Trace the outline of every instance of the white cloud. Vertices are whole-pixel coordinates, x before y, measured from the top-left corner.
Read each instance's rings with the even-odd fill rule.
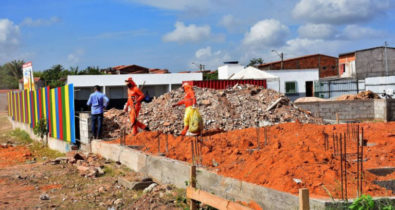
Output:
[[[327,24],[307,24],[299,27],[298,31],[299,35],[301,38],[316,39],[327,39],[332,38],[335,36],[336,30],[334,26]]]
[[[197,65],[201,64],[205,66],[205,69],[210,70],[216,70],[218,66],[222,65],[224,61],[228,61],[232,59],[229,53],[219,50],[212,52],[212,48],[209,46],[204,48],[198,49],[195,53],[195,58],[191,60],[189,64],[189,68],[197,69]]]
[[[196,51],[195,53],[195,57],[197,58],[208,57],[212,55],[211,48],[209,45],[208,47],[204,48],[202,48]]]
[[[315,54],[319,53],[333,55],[337,56],[338,52],[338,48],[339,50],[345,42],[344,42],[340,40],[330,40],[314,39],[296,38],[287,41],[285,46],[283,46],[280,50],[285,53],[284,54],[285,57],[288,58],[310,54]]]
[[[79,63],[81,58],[84,54],[84,50],[82,49],[78,49],[73,52],[69,54],[68,54],[67,58],[68,62],[70,62],[71,65],[77,64]]]
[[[20,38],[20,31],[19,26],[15,25],[13,22],[8,19],[0,19],[0,63],[3,63],[9,61],[9,60],[14,58],[15,54],[16,53],[19,46]]]
[[[278,20],[272,19],[267,19],[258,22],[250,28],[250,31],[246,33],[243,40],[243,44],[255,48],[259,48],[267,46],[281,46],[285,41],[289,33],[288,27],[282,24]]]
[[[358,26],[359,25],[349,25],[345,27],[343,32],[340,36],[340,38],[353,40],[360,39],[380,38],[381,37],[385,34],[383,31],[377,30],[371,28]]]
[[[191,24],[187,26],[182,22],[178,21],[175,24],[175,30],[164,35],[163,37],[163,41],[168,42],[181,42],[179,43],[188,42],[196,42],[210,37],[211,31],[210,26],[206,25],[202,26],[198,26],[194,24]]]
[[[227,15],[225,15],[220,19],[219,24],[220,25],[224,27],[229,31],[234,31],[240,24],[240,20],[237,19],[233,16],[229,14]]]
[[[24,25],[34,27],[45,26],[49,26],[56,23],[60,22],[60,18],[54,16],[48,19],[33,19],[29,17],[25,18],[21,24],[22,25]]]
[[[296,18],[306,20],[310,22],[317,23],[345,24],[358,22],[368,20],[373,18],[381,14],[387,10],[391,8],[390,0],[300,0],[296,5],[293,10],[293,16]]]

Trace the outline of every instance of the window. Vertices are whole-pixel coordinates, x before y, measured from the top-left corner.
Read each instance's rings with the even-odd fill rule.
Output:
[[[334,65],[331,66],[333,70],[337,67]]]
[[[286,91],[285,89],[286,94],[295,94],[297,93],[296,86],[297,88],[297,83],[296,81],[293,81],[289,82],[285,82],[285,87]]]
[[[326,70],[327,67],[325,66],[324,65],[322,69],[325,70]]]

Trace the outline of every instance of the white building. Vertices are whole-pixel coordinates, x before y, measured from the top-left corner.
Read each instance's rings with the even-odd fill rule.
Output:
[[[218,68],[218,79],[221,80],[226,80],[230,79],[233,75],[242,70],[243,70],[244,67],[236,62],[224,62],[224,65],[219,67]]]
[[[300,97],[310,96],[314,96],[314,81],[319,81],[319,72],[318,68],[316,69],[295,69],[273,70],[267,70],[266,72],[279,77],[280,82],[276,82],[268,83],[268,88],[276,90],[289,96],[293,100]]]
[[[125,85],[125,80],[131,77],[142,90],[146,94],[152,97],[155,96],[157,97],[174,89],[181,87],[183,81],[197,80],[199,81],[203,80],[203,73],[172,73],[168,74],[131,74],[109,75],[69,75],[67,78],[67,84],[74,84],[75,92],[76,111],[86,110],[85,104],[93,90],[94,85],[98,85],[102,87],[102,92],[106,94],[110,99],[110,107],[114,107],[121,108],[125,103],[127,96],[127,89]]]
[[[245,68],[239,64],[234,62],[235,63],[226,63],[222,66],[218,68],[218,75],[219,79],[265,79],[267,82],[267,88],[275,90],[288,96],[293,100],[300,97],[310,96],[314,96],[314,82],[319,80],[319,69],[294,69],[272,70],[260,70],[256,68],[252,67],[247,67]]]

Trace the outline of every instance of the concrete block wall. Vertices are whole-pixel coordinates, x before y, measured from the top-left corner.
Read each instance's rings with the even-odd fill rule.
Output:
[[[54,150],[56,150],[63,153],[67,153],[67,152],[71,151],[71,144],[68,142],[50,137],[49,136],[46,140],[48,143],[48,147]],[[41,141],[41,138],[35,135],[33,129],[27,124],[19,122],[13,121],[10,117],[9,120],[11,122],[13,130],[18,128],[25,131],[29,134],[30,138],[36,141]]]
[[[80,142],[84,144],[89,144],[91,136],[92,136],[90,130],[91,126],[91,122],[90,113],[88,112],[83,112],[79,113],[79,120],[80,138]]]
[[[111,144],[96,140],[91,142],[92,152],[114,161],[118,161],[135,171],[142,173],[152,178],[156,181],[165,184],[172,184],[179,188],[186,188],[189,181],[190,173],[190,166],[188,163],[159,156],[151,155],[123,146]],[[222,176],[202,168],[197,168],[197,187],[201,189],[227,199],[248,202],[253,201],[257,203],[264,209],[298,209],[298,196],[268,188],[254,184],[231,178]],[[311,209],[324,209],[332,203],[328,200],[322,200],[310,198],[310,205]]]
[[[388,120],[389,112],[387,106],[388,102],[384,99],[370,99],[368,100],[339,101],[310,102],[295,103],[298,107],[311,112],[315,116],[330,120],[336,120],[336,113],[338,113],[340,120],[379,120],[386,121]],[[394,113],[395,111],[395,104],[394,106]]]

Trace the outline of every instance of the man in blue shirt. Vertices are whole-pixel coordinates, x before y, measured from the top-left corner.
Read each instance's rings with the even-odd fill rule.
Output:
[[[101,130],[103,119],[103,111],[105,107],[107,107],[109,100],[104,94],[100,92],[100,86],[95,85],[94,89],[94,93],[91,94],[87,103],[88,106],[91,106],[91,115],[92,119],[91,130],[93,137],[93,138],[98,139],[100,138]],[[96,123],[97,125],[97,129],[95,129],[96,127]]]

